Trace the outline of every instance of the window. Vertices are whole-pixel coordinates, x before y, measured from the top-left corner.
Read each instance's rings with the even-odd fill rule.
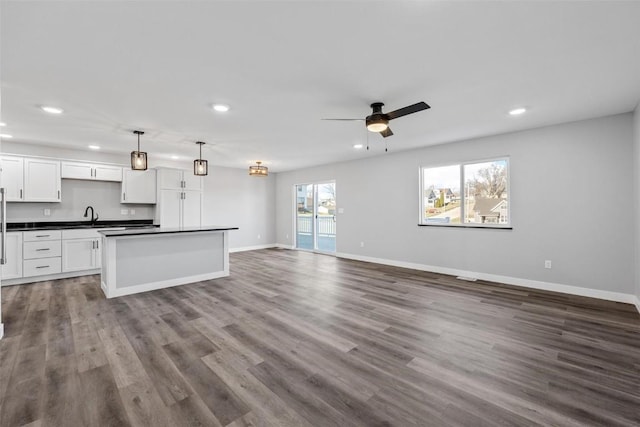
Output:
[[[442,225],[508,228],[510,224],[509,195],[509,162],[507,157],[492,160],[466,163],[435,167],[422,167],[420,175],[420,225]]]

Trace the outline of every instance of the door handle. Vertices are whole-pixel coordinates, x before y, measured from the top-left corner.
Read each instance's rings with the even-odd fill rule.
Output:
[[[38,248],[40,249],[36,249],[36,251],[48,251],[51,249],[49,248]]]

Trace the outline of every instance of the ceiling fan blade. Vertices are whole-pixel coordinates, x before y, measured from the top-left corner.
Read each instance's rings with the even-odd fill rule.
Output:
[[[389,120],[395,119],[403,116],[425,110],[430,108],[430,106],[424,102],[420,102],[385,114]]]
[[[323,118],[320,120],[331,121],[363,121],[366,119],[350,119],[332,118]]]
[[[393,135],[393,133],[389,127],[387,127],[384,131],[380,132],[381,135],[386,138]]]

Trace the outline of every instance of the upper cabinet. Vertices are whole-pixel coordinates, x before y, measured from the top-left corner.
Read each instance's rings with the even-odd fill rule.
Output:
[[[0,159],[0,181],[6,189],[7,202],[20,201],[24,199],[23,195],[24,187],[24,160],[22,157],[8,156],[2,156]]]
[[[121,203],[142,204],[156,204],[156,169],[149,169],[145,171],[139,171],[127,169],[124,169],[123,174],[121,198]]]
[[[32,158],[24,158],[24,201],[37,202],[61,202],[61,169],[60,161],[46,159]]]
[[[194,175],[190,171],[185,170],[166,168],[158,168],[159,172],[159,176],[158,181],[160,189],[194,190],[198,191],[202,190],[202,178]]]
[[[118,166],[76,162],[72,162],[62,161],[62,178],[70,179],[93,180],[104,181],[121,182],[123,179],[123,168]]]

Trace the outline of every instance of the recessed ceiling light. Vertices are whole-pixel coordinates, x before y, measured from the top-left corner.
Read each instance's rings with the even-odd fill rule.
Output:
[[[178,158],[180,157],[176,155],[172,155],[171,158],[171,159],[176,160],[180,159]]]
[[[228,105],[222,104],[213,104],[213,109],[218,112],[225,112],[229,111],[230,107]]]
[[[90,145],[87,147],[93,150],[99,150],[101,147],[97,145]]]
[[[6,125],[6,123],[2,122],[0,122],[0,127],[5,127]]]
[[[57,107],[49,106],[41,106],[41,109],[46,112],[52,114],[61,114],[65,111],[62,109]]]
[[[517,108],[510,111],[509,112],[510,115],[520,115],[526,112],[527,111],[526,108]]]
[[[8,134],[0,134],[0,138],[4,138],[9,139],[13,137],[12,135]]]
[[[352,148],[359,149],[363,148],[363,144],[356,144],[352,146],[354,147]]]

